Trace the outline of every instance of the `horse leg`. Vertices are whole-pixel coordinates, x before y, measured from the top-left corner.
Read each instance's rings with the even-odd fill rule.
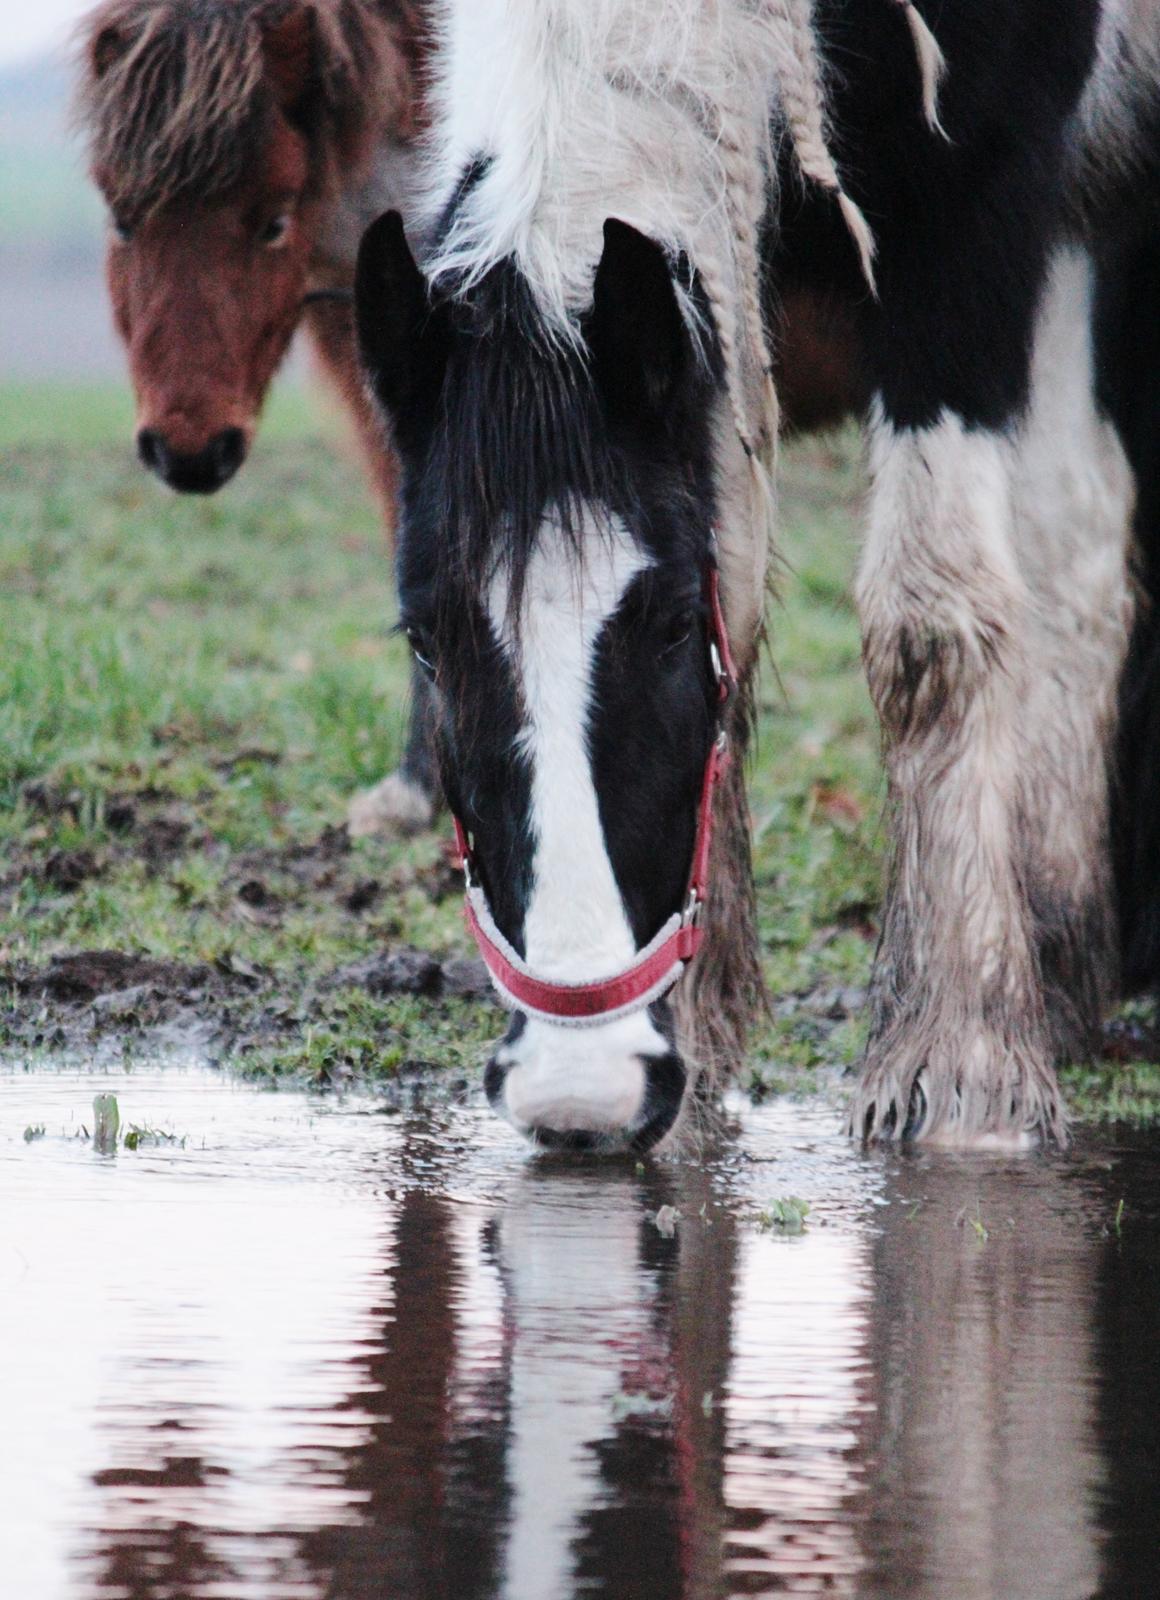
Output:
[[[1060,1035],[1087,1031],[1105,988],[1106,938],[1090,981],[1079,951],[1086,933],[1106,926],[1106,823],[1104,746],[1122,631],[1122,537],[1101,513],[1085,528],[1101,475],[1086,458],[1072,480],[1060,473],[1061,453],[1074,448],[1066,426],[1060,436],[1050,343],[1082,291],[1067,273],[1049,272],[1048,226],[995,241],[993,194],[973,217],[966,203],[946,232],[920,230],[901,269],[884,240],[880,321],[870,338],[880,380],[870,422],[871,496],[856,589],[870,691],[881,721],[893,836],[882,936],[871,989],[870,1036],[852,1109],[852,1130],[868,1140],[916,1136],[951,1143],[1021,1145],[1046,1136],[1065,1137],[1066,1119],[1053,1066]],[[1074,444],[1078,457],[1101,442],[1092,414],[1090,360],[1065,385],[1091,435]],[[1044,981],[1045,957],[1059,979],[1090,991],[1071,995],[1072,1023],[1061,1030],[1051,1021]],[[1099,638],[1076,642],[1076,629],[1091,624]],[[1110,603],[1111,621],[1092,621]],[[1019,178],[1008,171],[999,193]]]
[[[1065,1120],[1052,1065],[1058,1056],[1086,1051],[1115,984],[1116,958],[1108,841],[1108,758],[1130,613],[1126,564],[1132,481],[1116,432],[1097,406],[1091,332],[1091,268],[1081,251],[1061,251],[1043,277],[1025,400],[1004,430],[970,429],[946,411],[933,428],[895,430],[880,400],[872,426],[874,489],[858,584],[869,684],[881,717],[893,813],[893,850],[882,941],[873,982],[870,1039],[852,1114],[852,1127],[869,1139],[911,1133],[952,1142],[1009,1143],[1064,1132]]]
[[[1108,855],[1108,755],[1130,612],[1124,551],[1132,497],[1130,472],[1114,430],[1096,405],[1091,334],[1091,269],[1083,253],[1063,250],[1043,277],[1025,399],[1003,431],[966,425],[947,410],[933,427],[896,429],[881,398],[871,427],[874,490],[857,588],[870,686],[882,723],[893,814],[893,849],[882,941],[873,983],[870,1039],[852,1112],[853,1129],[869,1139],[913,1133],[950,1142],[1011,1143],[1065,1131],[1065,1118],[1052,1065],[1057,1055],[1086,1050],[1114,984],[1116,960]]]
[[[1117,431],[1098,399],[1093,334],[1094,272],[1086,251],[1061,249],[1054,258],[1039,313],[1029,403],[1017,436],[1015,503],[1019,559],[1036,599],[1028,639],[1032,665],[1021,715],[1021,798],[1027,886],[1045,995],[1049,1041],[1058,1060],[1090,1055],[1103,1014],[1116,993],[1119,958],[1111,882],[1109,772],[1117,719],[1117,687],[1126,654],[1132,609],[1127,560],[1134,492],[1133,477]]]
[[[1130,994],[1160,986],[1160,816],[1155,799],[1160,791],[1160,502],[1160,325],[1155,312],[1160,300],[1160,244],[1147,220],[1140,235],[1123,238],[1101,252],[1097,309],[1102,402],[1120,430],[1139,487],[1134,520],[1134,572],[1143,599],[1135,623],[1121,684],[1116,783],[1113,787],[1113,837],[1124,991]]]
[[[1015,555],[1015,522],[1008,446],[995,432],[971,430],[950,411],[931,427],[896,429],[879,401],[871,423],[872,489],[868,529],[857,582],[865,667],[882,728],[891,807],[892,850],[882,936],[872,984],[870,1037],[852,1110],[852,1129],[868,1139],[918,1134],[949,1139],[1014,1136],[1033,1129],[1062,1130],[1063,1116],[1051,1064],[1030,907],[1022,884],[1020,799],[1021,711],[1029,675],[1027,640],[1033,604]]]

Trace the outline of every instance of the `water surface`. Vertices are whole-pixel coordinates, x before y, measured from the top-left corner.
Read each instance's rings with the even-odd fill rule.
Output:
[[[833,1110],[780,1103],[739,1110],[736,1135],[686,1164],[603,1164],[534,1156],[478,1103],[315,1099],[242,1087],[203,1070],[0,1073],[0,1557],[3,1593],[25,1600],[214,1600],[625,1597],[641,1600],[781,1594],[952,1600],[1075,1600],[1160,1593],[1160,1141],[1085,1140],[1068,1158],[867,1157],[844,1142]],[[178,1136],[102,1157],[84,1137],[95,1092],[116,1093],[124,1121]],[[812,1207],[798,1237],[767,1228],[762,1213],[791,1194]],[[666,1205],[680,1213],[670,1237],[655,1221]]]

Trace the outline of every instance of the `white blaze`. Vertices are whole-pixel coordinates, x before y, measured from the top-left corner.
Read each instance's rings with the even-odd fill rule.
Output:
[[[519,736],[531,774],[533,862],[532,887],[524,923],[525,959],[537,976],[560,981],[589,981],[611,976],[630,962],[637,951],[605,841],[587,742],[597,642],[635,576],[651,564],[618,518],[609,527],[581,529],[584,562],[582,570],[559,532],[547,527],[531,560],[519,621],[508,616],[508,585],[502,576],[493,583],[489,600],[491,619],[515,674],[527,718]]]
[[[594,708],[593,677],[598,641],[634,578],[651,564],[619,518],[598,526],[594,517],[578,532],[585,556],[581,567],[558,530],[546,526],[531,562],[518,618],[509,615],[507,582],[497,577],[489,595],[490,616],[517,682],[526,717],[519,739],[530,768],[532,861],[531,889],[524,920],[525,960],[537,977],[560,982],[589,982],[612,976],[632,963],[637,949],[605,841],[586,734]],[[608,1023],[577,1030],[530,1017],[516,1042],[501,1047],[497,1059],[510,1068],[503,1090],[503,1107],[518,1127],[619,1131],[631,1123],[643,1104],[646,1086],[642,1057],[665,1054],[667,1044],[644,1010]]]

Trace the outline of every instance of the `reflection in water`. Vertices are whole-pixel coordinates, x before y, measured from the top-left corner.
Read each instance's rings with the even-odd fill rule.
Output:
[[[1097,1428],[1099,1451],[1105,1464],[1099,1497],[1099,1521],[1104,1537],[1101,1600],[1135,1600],[1160,1588],[1160,1159],[1135,1165],[1129,1174],[1113,1171],[1106,1180],[1104,1205],[1125,1201],[1122,1225],[1113,1228],[1098,1255],[1099,1271],[1093,1290],[1092,1317],[1095,1330],[1092,1361],[1098,1375]]]
[[[0,1572],[19,1600],[121,1596],[128,1600],[554,1599],[576,1595],[674,1600],[781,1593],[920,1600],[1045,1600],[1149,1593],[1157,1561],[1160,1158],[1145,1150],[1019,1161],[863,1157],[843,1143],[830,1113],[779,1106],[745,1113],[739,1138],[685,1167],[538,1160],[475,1108],[414,1109],[398,1116],[229,1087],[210,1075],[175,1072],[102,1080],[133,1118],[186,1132],[186,1145],[101,1158],[65,1132],[86,1114],[95,1080],[73,1074],[0,1078],[0,1408],[9,1448],[0,1453]],[[810,1199],[810,1225],[800,1239],[760,1231],[756,1215],[776,1194]],[[681,1213],[671,1238],[654,1221],[662,1205]],[[26,1145],[23,1127],[44,1122],[48,1136]]]
[[[1100,1547],[1093,1520],[1101,1469],[1095,1434],[1096,1370],[1091,1323],[1103,1224],[1109,1217],[1098,1178],[1075,1164],[942,1157],[904,1160],[889,1173],[883,1230],[875,1245],[869,1353],[876,1401],[865,1439],[875,1467],[861,1536],[868,1564],[858,1593],[890,1600],[910,1595],[953,1600],[1083,1600],[1099,1591]]]

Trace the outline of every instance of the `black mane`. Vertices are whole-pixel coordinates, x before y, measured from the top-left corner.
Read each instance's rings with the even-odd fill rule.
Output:
[[[705,394],[720,378],[713,359],[696,361],[698,377],[676,388],[659,414],[638,402],[630,380],[614,359],[600,360],[589,344],[592,317],[584,318],[571,341],[547,324],[527,280],[509,258],[466,290],[436,292],[422,340],[434,353],[418,376],[419,391],[394,427],[400,452],[417,470],[404,473],[407,527],[437,536],[442,592],[479,602],[500,566],[507,575],[509,597],[517,605],[542,529],[552,526],[567,541],[579,566],[585,558],[580,516],[618,516],[659,558],[678,553],[672,545],[711,522],[711,451]]]

